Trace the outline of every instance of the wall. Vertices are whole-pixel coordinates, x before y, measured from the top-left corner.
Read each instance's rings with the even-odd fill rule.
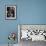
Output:
[[[11,4],[12,5],[13,4],[17,6],[17,1],[15,0],[14,1],[10,0],[1,0],[0,3],[0,44],[7,44],[9,42],[8,37],[8,36],[10,32],[16,32],[16,36],[18,34],[17,31],[18,33],[17,27],[19,20],[18,16],[19,17],[17,14],[17,19],[15,20],[5,20],[5,5]],[[15,42],[18,43],[17,39],[19,38],[17,38]]]
[[[20,4],[20,23],[23,24],[46,24],[46,0],[25,0],[21,1],[18,2],[22,2]]]
[[[13,0],[15,1],[11,0],[0,0],[0,44],[7,44],[8,42],[7,35],[8,37],[9,32],[16,32],[17,33],[18,32],[17,27],[18,24],[46,24],[46,0]],[[17,19],[15,20],[5,20],[5,5],[8,5],[6,4],[11,4],[12,5],[13,4],[17,6]],[[16,41],[17,43],[17,40]]]

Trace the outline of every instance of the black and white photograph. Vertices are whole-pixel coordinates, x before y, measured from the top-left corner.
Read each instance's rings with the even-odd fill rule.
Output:
[[[16,5],[6,5],[6,11],[5,9],[6,14],[5,12],[6,15],[5,18],[8,19],[16,19]]]

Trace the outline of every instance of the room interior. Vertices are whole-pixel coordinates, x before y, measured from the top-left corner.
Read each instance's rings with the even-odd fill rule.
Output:
[[[14,0],[13,2],[12,0],[0,0],[0,46],[9,46],[8,44],[10,44],[10,46],[19,46],[20,45],[20,46],[46,46],[45,33],[43,33],[45,31],[46,32],[46,29],[45,28],[46,28],[46,0]],[[16,6],[16,14],[15,15],[16,15],[16,17],[10,17],[10,18],[6,17],[6,13],[8,12],[6,11],[6,6],[8,6],[8,5],[13,5]],[[20,27],[21,27],[21,29],[25,30],[25,28],[27,28],[26,30],[27,30],[28,33],[26,33],[28,35],[27,38],[25,37],[26,39],[23,40],[23,37],[20,38],[20,35],[22,32],[20,33]],[[11,44],[12,43],[12,41],[9,41],[9,39],[13,39],[14,37],[13,37],[10,35],[11,38],[8,38],[9,34],[11,34],[11,32],[16,34],[15,44]],[[33,31],[32,28],[30,26],[32,25],[45,25],[45,26],[42,27],[42,26],[40,26],[40,29],[39,29],[39,26],[38,27],[36,26],[36,29],[34,29],[34,27],[33,27]],[[31,33],[31,35],[33,34],[33,37],[32,36],[30,38],[28,38],[30,36],[30,33]],[[30,32],[28,32],[28,29],[32,30]],[[38,38],[37,37],[34,37],[35,36],[38,35],[39,37]],[[23,29],[23,25],[25,25]],[[11,6],[9,6],[11,8]],[[13,9],[14,7],[12,7]],[[22,25],[22,27],[20,25]],[[28,26],[29,24],[30,26]],[[14,20],[11,20],[14,19]],[[7,43],[10,42],[10,43]],[[13,11],[15,11],[13,10]],[[32,33],[31,32],[32,31]],[[40,35],[40,34],[42,34]],[[23,36],[21,35],[21,36]],[[41,38],[43,38],[41,39]],[[19,26],[18,25],[19,25]],[[26,25],[27,25],[27,26]],[[26,26],[26,27],[25,27]],[[30,28],[29,27],[30,27]],[[30,28],[31,28],[31,29]],[[35,30],[35,31],[34,31]],[[25,31],[26,32],[26,31]],[[19,32],[19,33],[18,33]],[[37,32],[37,33],[36,32]],[[36,34],[36,35],[35,35]],[[44,36],[43,36],[44,35]],[[34,39],[33,38],[34,38]],[[36,38],[36,39],[35,39]],[[28,40],[29,39],[29,40]]]

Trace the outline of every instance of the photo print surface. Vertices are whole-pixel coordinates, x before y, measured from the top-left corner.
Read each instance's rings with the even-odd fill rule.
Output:
[[[5,9],[6,13],[6,19],[16,19],[16,5],[6,5],[6,11]]]

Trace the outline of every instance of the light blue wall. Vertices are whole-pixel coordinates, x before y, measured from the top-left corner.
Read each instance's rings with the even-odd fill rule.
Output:
[[[19,2],[22,2],[19,4],[20,8],[20,23],[23,24],[46,24],[46,0],[26,0],[24,1],[24,0]]]
[[[18,32],[17,27],[18,24],[46,24],[46,0],[13,0],[15,1],[11,0],[1,0],[0,3],[0,45],[2,43],[6,43],[7,45],[8,41],[7,37],[10,31],[11,32],[16,32],[17,33]],[[17,9],[17,19],[15,20],[5,20],[5,5],[8,5],[6,4],[11,4],[12,6],[12,4],[16,5]],[[16,41],[17,43],[17,40]]]

